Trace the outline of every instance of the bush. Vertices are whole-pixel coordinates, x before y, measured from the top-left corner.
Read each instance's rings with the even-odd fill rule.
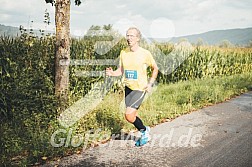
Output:
[[[0,117],[1,124],[0,131],[1,135],[0,142],[1,165],[9,166],[16,165],[30,165],[37,162],[41,163],[45,162],[46,157],[51,158],[57,156],[62,156],[70,153],[79,148],[71,147],[62,147],[56,148],[51,146],[50,138],[55,131],[62,128],[57,122],[58,112],[58,103],[54,93],[54,69],[55,37],[44,37],[40,38],[24,35],[15,38],[5,37],[0,37]],[[141,108],[147,110],[146,115],[142,115],[148,124],[156,124],[165,117],[174,118],[182,114],[187,110],[193,107],[200,106],[206,103],[215,103],[222,100],[225,97],[241,93],[241,89],[245,89],[248,84],[248,77],[236,77],[240,79],[231,79],[235,74],[251,72],[252,66],[252,53],[250,49],[238,49],[240,48],[226,50],[213,48],[197,48],[186,61],[177,68],[172,74],[166,75],[160,73],[158,80],[161,83],[169,83],[184,80],[200,78],[207,78],[211,79],[217,76],[232,76],[223,80],[214,80],[215,84],[212,84],[207,88],[203,87],[197,88],[189,82],[183,84],[177,83],[183,87],[170,84],[168,88],[161,86],[158,97],[153,96],[155,103],[150,101]],[[124,120],[123,115],[119,109],[119,104],[123,98],[122,93],[118,79],[114,80],[118,83],[113,85],[115,89],[107,96],[105,96],[103,102],[74,125],[66,132],[72,131],[72,135],[76,135],[80,134],[84,136],[88,130],[93,129],[102,128],[102,133],[107,133],[111,134],[120,132],[123,127],[124,131],[133,127]],[[94,84],[93,83],[104,80],[103,76],[93,77],[80,77],[76,75],[76,71],[105,70],[106,65],[101,66],[97,65],[75,66],[70,66],[70,79],[69,102],[68,106],[73,104],[78,100],[87,94]],[[72,40],[71,51],[71,59],[115,59],[119,56],[120,50],[126,46],[125,41],[121,41],[105,54],[101,55],[95,52],[94,45],[94,41],[91,39]],[[172,45],[155,45],[165,53],[170,53],[172,50]],[[60,134],[57,138],[61,137],[66,138],[68,134]],[[219,85],[218,89],[211,87],[211,85]],[[144,42],[144,47],[149,47]],[[229,93],[222,96],[223,92]],[[208,85],[207,81],[202,83]],[[192,81],[196,86],[197,82]],[[163,105],[168,102],[169,105]],[[176,92],[184,92],[183,94]]]

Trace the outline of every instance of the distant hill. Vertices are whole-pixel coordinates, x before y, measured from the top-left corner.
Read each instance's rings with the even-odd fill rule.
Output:
[[[170,41],[175,43],[184,38],[188,39],[189,42],[197,44],[196,43],[200,40],[198,39],[202,39],[204,43],[206,43],[210,45],[214,45],[218,44],[224,40],[228,40],[229,41],[233,44],[241,45],[245,45],[249,43],[249,41],[252,41],[252,28],[245,28],[241,29],[233,29],[221,30],[217,30],[206,32],[204,33],[191,35],[178,37],[172,38]]]
[[[3,35],[10,36],[15,36],[20,35],[20,33],[19,28],[15,27],[2,25],[0,23],[0,35],[3,36]]]
[[[220,44],[223,40],[227,40],[233,44],[236,45],[245,45],[249,43],[249,41],[252,41],[252,28],[239,28],[235,29],[217,30],[216,30],[203,33],[199,34],[195,34],[186,36],[175,37],[171,39],[154,39],[148,38],[152,41],[165,42],[171,42],[175,43],[179,42],[182,39],[186,39],[190,42],[196,44],[197,44],[200,38],[204,44],[212,45],[216,45]],[[0,36],[4,35],[11,36],[15,36],[20,35],[20,32],[18,27],[7,26],[3,25],[0,24]],[[39,36],[42,34],[38,30],[34,30],[34,33]],[[54,33],[49,31],[46,33]]]
[[[21,33],[18,27],[7,26],[3,25],[0,24],[0,36],[6,35],[4,36],[10,36],[15,37],[20,35]],[[41,36],[41,32],[38,30],[33,30],[33,33],[37,36]],[[51,31],[46,31],[45,35],[46,34],[50,33],[53,34],[53,32]],[[29,32],[31,30],[27,30],[29,34]]]

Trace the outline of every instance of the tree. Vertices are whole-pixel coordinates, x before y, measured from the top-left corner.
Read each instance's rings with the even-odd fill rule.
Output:
[[[70,0],[45,0],[46,3],[51,3],[53,7],[54,5],[55,7],[55,15],[56,37],[56,42],[55,69],[55,93],[58,98],[59,98],[60,104],[65,103],[68,97],[69,81],[69,75],[70,53],[70,4]],[[75,5],[79,5],[81,4],[81,0],[75,0]]]
[[[202,38],[198,38],[197,41],[196,46],[203,46],[204,44],[204,42]]]
[[[86,34],[86,36],[92,37],[95,36],[99,36],[99,35],[101,32],[101,27],[97,25],[95,26],[96,25],[92,25],[89,29]]]
[[[112,24],[107,24],[109,25],[103,25],[103,29],[107,31],[112,29]]]
[[[247,45],[247,47],[252,48],[252,40],[250,40]]]
[[[179,40],[179,44],[181,42],[188,42],[188,39],[186,38],[180,38]]]
[[[219,47],[224,48],[229,48],[233,47],[233,44],[228,40],[224,40],[220,42],[222,43],[219,44]]]

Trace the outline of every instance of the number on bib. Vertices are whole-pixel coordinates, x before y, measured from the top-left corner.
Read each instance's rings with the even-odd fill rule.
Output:
[[[127,79],[136,80],[138,78],[137,73],[137,71],[135,70],[125,70],[125,76]]]

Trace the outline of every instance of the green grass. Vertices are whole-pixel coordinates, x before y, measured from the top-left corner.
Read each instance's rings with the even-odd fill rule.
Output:
[[[54,80],[55,68],[54,64],[55,54],[55,37],[49,37],[37,38],[24,33],[21,37],[14,38],[8,37],[0,37],[0,118],[1,122],[0,131],[0,166],[25,166],[37,163],[45,163],[46,157],[50,159],[67,155],[72,153],[81,148],[69,147],[62,147],[56,148],[51,146],[50,140],[53,133],[59,129],[64,128],[57,123],[57,117],[59,114],[59,105],[54,93]],[[196,47],[193,53],[175,70],[170,75],[166,75],[159,73],[157,80],[160,83],[175,82],[177,83],[166,85],[159,84],[156,91],[144,103],[140,109],[139,114],[145,123],[152,126],[164,121],[166,119],[173,119],[181,115],[202,107],[220,102],[230,98],[248,90],[251,85],[251,74],[247,74],[235,75],[242,73],[247,73],[252,71],[252,52],[251,48],[238,48],[226,49],[214,47]],[[105,97],[104,101],[94,110],[85,116],[73,126],[65,130],[72,133],[71,137],[78,135],[86,136],[87,131],[92,130],[102,129],[98,137],[89,141],[89,145],[96,140],[100,140],[103,134],[110,135],[114,133],[118,133],[122,130],[126,132],[135,128],[124,120],[124,109],[119,110],[119,105],[123,99],[123,94],[118,87],[119,83],[115,88],[116,93],[111,93]],[[77,59],[81,60],[90,59],[116,59],[120,53],[121,49],[127,45],[125,40],[120,41],[106,54],[100,55],[95,52],[94,45],[98,38],[88,39],[72,40],[71,51],[71,59]],[[92,84],[103,79],[103,77],[80,77],[76,75],[76,70],[104,70],[106,66],[91,66],[70,66],[70,76],[69,101],[66,105],[66,107],[74,103],[85,95],[92,88]],[[173,51],[174,45],[170,44],[155,44],[155,46],[144,43],[143,47],[149,49],[153,54],[160,66],[167,67],[167,56],[160,56],[161,52],[167,54]],[[57,135],[58,139],[66,138],[68,133]],[[173,60],[169,58],[169,63],[176,64],[177,60],[176,55]],[[206,78],[201,80],[193,80],[196,78]],[[210,78],[216,76],[222,77]],[[179,80],[188,80],[183,82]]]
[[[148,126],[153,126],[162,122],[167,119],[171,120],[179,116],[196,110],[206,106],[215,104],[227,100],[247,91],[252,88],[252,74],[248,73],[249,74],[242,74],[236,75],[211,78],[199,79],[187,81],[181,81],[176,83],[170,84],[161,84],[157,85],[156,90],[146,99],[142,105],[139,110],[139,115]],[[123,95],[113,94],[109,94],[105,99],[102,104],[97,107],[97,111],[104,114],[102,118],[101,122],[107,122],[114,119],[110,117],[115,116],[123,130],[128,131],[134,129],[132,125],[128,123],[124,120],[123,115],[124,110],[120,110],[119,104],[123,99]],[[109,123],[102,125],[109,129]],[[115,129],[119,130],[121,128],[118,127]],[[109,116],[106,117],[107,113]]]
[[[199,79],[187,81],[180,81],[176,83],[168,84],[159,84],[156,89],[144,102],[140,108],[139,115],[147,126],[154,126],[168,119],[171,120],[179,116],[196,110],[203,107],[225,101],[249,90],[252,88],[252,76],[251,72],[246,74],[242,74],[230,76],[226,76],[211,78]],[[72,154],[78,150],[83,148],[84,143],[77,148],[73,147],[63,147],[55,148],[50,145],[50,138],[52,133],[61,128],[54,119],[48,126],[49,127],[43,128],[39,126],[40,122],[37,122],[32,129],[30,128],[25,131],[20,129],[18,125],[14,125],[10,123],[3,124],[1,128],[2,136],[1,140],[5,150],[2,150],[1,160],[1,164],[8,166],[12,165],[25,166],[36,162],[43,163],[46,161],[41,159],[46,156],[48,161],[56,158]],[[123,102],[123,94],[122,90],[117,92],[108,94],[101,103],[91,112],[85,116],[71,128],[72,130],[72,137],[75,135],[80,135],[84,136],[88,130],[95,129],[93,130],[101,129],[97,137],[89,140],[89,144],[109,138],[113,133],[120,133],[120,131],[128,132],[136,129],[124,119],[124,108],[119,106]],[[57,137],[66,138],[68,134],[62,134]]]

